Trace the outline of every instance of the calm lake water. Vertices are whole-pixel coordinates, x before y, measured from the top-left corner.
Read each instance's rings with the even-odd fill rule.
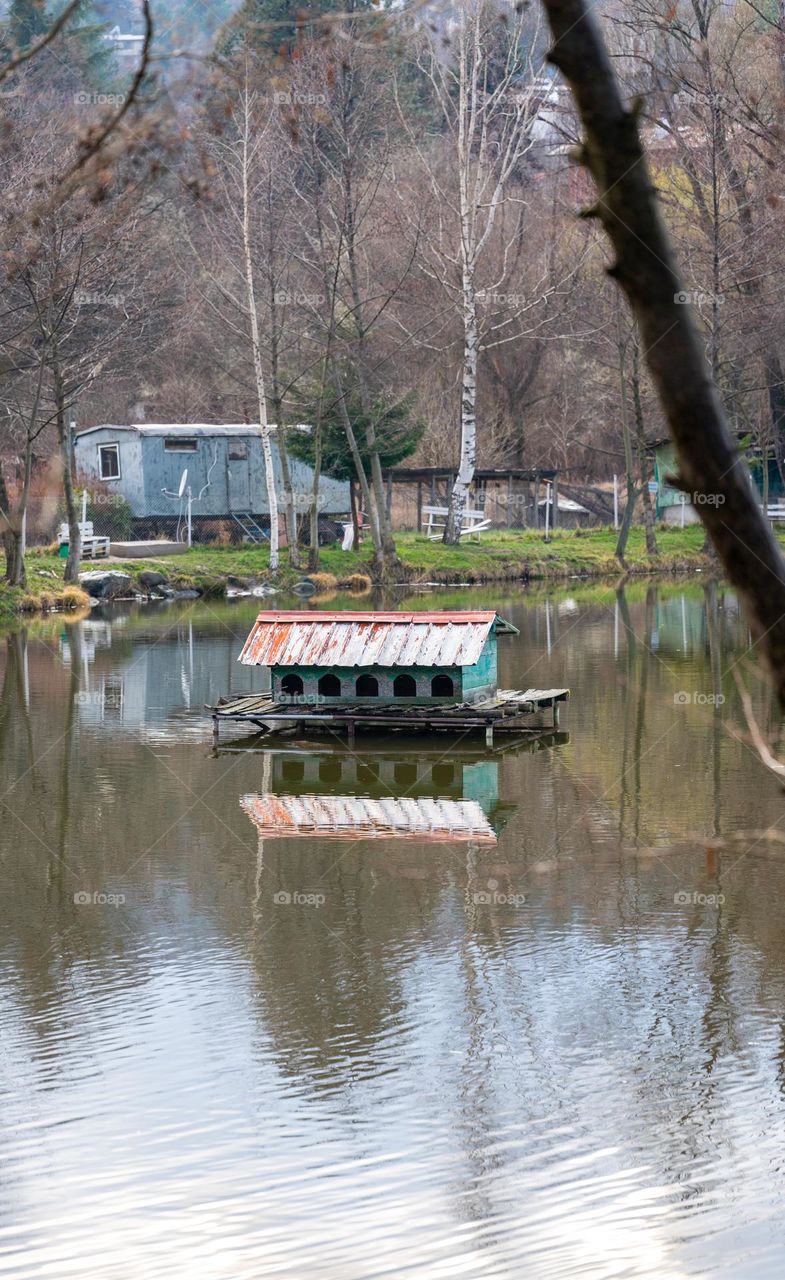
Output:
[[[678,585],[510,594],[505,588],[422,595],[413,607],[498,607],[522,632],[500,640],[501,684],[510,687],[569,685],[573,693],[557,738],[488,756],[481,740],[358,740],[355,754],[331,739],[303,754],[290,742],[273,751],[213,754],[203,706],[231,689],[254,689],[260,676],[234,662],[259,603],[95,609],[86,622],[42,624],[0,638],[0,1171],[0,1276],[93,1280],[332,1280],[687,1276],[782,1277],[785,1267],[785,852],[764,831],[785,828],[785,793],[732,730],[742,725],[733,670],[742,670],[749,637],[732,593],[696,579]],[[756,707],[767,725],[773,713],[755,684]]]

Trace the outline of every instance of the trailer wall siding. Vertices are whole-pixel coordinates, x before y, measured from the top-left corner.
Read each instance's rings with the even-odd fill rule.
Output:
[[[218,428],[215,435],[200,432],[194,436],[196,447],[191,451],[166,449],[167,438],[188,438],[187,426],[179,425],[168,434],[145,434],[130,426],[104,427],[77,435],[75,449],[77,472],[120,493],[129,503],[135,518],[161,517],[170,518],[178,514],[178,500],[165,496],[164,489],[176,494],[184,469],[188,472],[187,482],[193,493],[193,515],[197,519],[249,513],[255,516],[270,516],[262,442],[258,428],[241,432]],[[348,513],[350,506],[348,483],[324,476],[320,478],[318,504],[320,513],[332,515]],[[309,509],[314,473],[308,465],[290,456],[290,470],[296,506],[302,514]],[[121,476],[115,481],[100,481],[99,448],[106,443],[118,443]],[[271,441],[278,505],[283,507],[283,481],[277,440],[273,437]],[[234,445],[245,446],[246,459],[229,457]]]
[[[129,504],[134,515],[145,506],[144,475],[142,463],[142,439],[135,433],[109,426],[93,432],[83,438],[77,435],[75,445],[75,459],[77,476],[81,479],[94,482],[112,493],[121,495]],[[120,477],[114,480],[102,479],[100,473],[100,448],[105,445],[117,445],[120,469]]]

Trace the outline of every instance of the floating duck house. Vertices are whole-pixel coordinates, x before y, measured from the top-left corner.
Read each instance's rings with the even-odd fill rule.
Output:
[[[240,663],[270,668],[272,699],[281,704],[325,706],[391,704],[416,706],[474,704],[493,698],[497,691],[497,635],[519,633],[493,610],[486,611],[395,613],[281,611],[260,613],[241,653]]]
[[[476,611],[401,613],[371,612],[276,611],[260,613],[238,659],[247,666],[261,666],[269,672],[270,686],[264,693],[227,695],[211,708],[214,745],[219,746],[221,724],[237,720],[265,732],[301,733],[347,731],[350,744],[357,728],[397,732],[485,730],[486,747],[493,747],[495,729],[520,736],[543,735],[542,712],[552,710],[551,729],[558,725],[559,705],[569,699],[569,689],[500,690],[497,686],[497,636],[518,631],[493,610]]]

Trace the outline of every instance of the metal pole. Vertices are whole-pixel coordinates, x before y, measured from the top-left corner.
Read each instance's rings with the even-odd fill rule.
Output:
[[[613,475],[613,487],[614,529],[618,530],[619,526],[618,493],[618,478],[616,474]]]
[[[551,496],[552,489],[550,482],[546,481],[545,484],[545,533],[544,540],[549,542],[550,522]]]
[[[192,545],[192,491],[189,485],[187,492],[187,544],[190,549]]]

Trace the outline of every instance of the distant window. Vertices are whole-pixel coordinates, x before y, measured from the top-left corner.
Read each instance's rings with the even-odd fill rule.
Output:
[[[284,695],[291,696],[302,695],[304,690],[303,679],[298,675],[290,673],[284,676],[281,682],[281,690]]]
[[[454,683],[451,677],[443,674],[440,674],[433,677],[431,684],[431,692],[433,697],[449,697],[454,695]]]
[[[100,478],[103,480],[120,479],[119,449],[119,445],[115,444],[99,446],[99,458]]]
[[[379,697],[378,680],[373,676],[367,674],[363,674],[356,680],[356,695],[359,697]]]
[[[325,674],[318,680],[318,693],[323,696],[328,697],[337,697],[341,696],[341,683],[340,678],[333,674]]]
[[[282,767],[282,777],[284,781],[291,782],[299,782],[303,780],[304,776],[304,762],[301,760],[290,760],[283,760]]]
[[[190,437],[167,437],[164,441],[164,447],[165,451],[183,452],[195,452],[197,449],[197,442],[196,438]]]
[[[246,441],[241,440],[230,441],[228,445],[228,458],[230,461],[237,460],[247,460],[248,456],[248,445]]]
[[[396,698],[412,697],[416,697],[417,693],[417,687],[415,678],[408,674],[400,674],[395,679],[393,683],[393,693]]]

